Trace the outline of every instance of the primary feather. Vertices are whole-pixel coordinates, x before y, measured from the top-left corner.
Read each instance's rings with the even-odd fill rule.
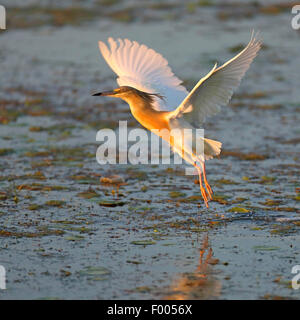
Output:
[[[144,45],[141,45],[134,41],[118,39],[118,42],[109,37],[108,42],[110,46],[109,49],[104,42],[99,41],[99,48],[104,58],[113,71],[118,75],[117,82],[120,86],[130,86],[142,91],[149,93],[159,93],[164,99],[156,98],[153,107],[158,111],[173,111],[187,95],[188,91],[181,85],[182,81],[174,75],[171,69],[168,65],[168,61],[160,54]]]
[[[251,39],[247,46],[239,54],[218,68],[216,64],[209,73],[199,81],[174,112],[170,113],[170,118],[179,118],[183,116],[185,120],[191,120],[203,123],[206,117],[216,114],[221,110],[221,106],[227,105],[234,91],[239,85],[242,78],[261,47],[261,41],[256,39],[252,34]]]

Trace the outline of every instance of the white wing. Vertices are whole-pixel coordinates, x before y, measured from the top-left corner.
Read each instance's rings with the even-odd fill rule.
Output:
[[[182,81],[175,76],[171,70],[166,59],[160,54],[144,45],[141,45],[134,41],[118,39],[118,42],[111,38],[108,39],[110,47],[109,49],[104,42],[99,41],[99,48],[104,58],[113,71],[118,75],[117,82],[120,86],[130,86],[142,91],[150,93],[157,93],[163,96],[164,100],[157,98],[154,108],[159,111],[171,111],[175,109],[186,96],[189,92],[181,85]]]
[[[252,36],[250,41],[246,47],[239,54],[218,68],[216,64],[211,71],[196,84],[196,85],[175,111],[170,113],[170,118],[174,118],[184,116],[185,119],[189,119],[196,120],[203,124],[206,117],[213,115],[219,112],[222,106],[228,104],[229,101],[234,91],[239,85],[241,80],[260,48],[262,44],[260,40],[256,40],[254,36]]]

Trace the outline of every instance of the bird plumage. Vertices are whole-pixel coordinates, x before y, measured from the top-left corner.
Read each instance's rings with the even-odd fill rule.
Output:
[[[129,104],[133,116],[145,127],[150,130],[157,130],[166,129],[173,132],[171,140],[167,135],[157,133],[160,137],[168,141],[173,150],[198,170],[201,193],[207,206],[208,197],[212,199],[212,191],[206,179],[205,166],[204,162],[220,154],[222,142],[200,137],[195,138],[194,133],[186,133],[185,129],[193,130],[200,127],[207,116],[211,116],[219,112],[222,106],[227,104],[232,96],[234,91],[239,85],[241,80],[260,48],[262,43],[253,33],[247,46],[237,55],[218,68],[216,63],[211,71],[199,81],[189,94],[181,80],[174,75],[165,58],[160,54],[149,48],[134,41],[118,39],[118,42],[111,38],[108,39],[109,47],[103,42],[99,41],[99,48],[105,60],[118,77],[117,82],[120,88],[102,95],[109,95],[121,98]],[[206,189],[203,188],[201,175],[202,174]],[[197,122],[196,126],[191,124]]]

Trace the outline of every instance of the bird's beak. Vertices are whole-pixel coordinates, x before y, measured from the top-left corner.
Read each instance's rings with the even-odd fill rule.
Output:
[[[116,94],[116,92],[114,91],[108,91],[104,92],[101,92],[93,94],[92,96],[111,96]]]

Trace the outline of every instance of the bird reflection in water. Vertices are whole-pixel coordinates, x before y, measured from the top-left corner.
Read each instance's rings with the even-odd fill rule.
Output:
[[[182,274],[180,278],[176,279],[171,287],[168,295],[163,298],[170,300],[191,300],[212,299],[216,298],[220,295],[221,291],[221,281],[215,278],[216,270],[215,272],[213,266],[217,264],[219,260],[213,257],[213,251],[209,244],[208,237],[207,234],[203,240],[202,246],[199,250],[199,264],[195,272]]]

